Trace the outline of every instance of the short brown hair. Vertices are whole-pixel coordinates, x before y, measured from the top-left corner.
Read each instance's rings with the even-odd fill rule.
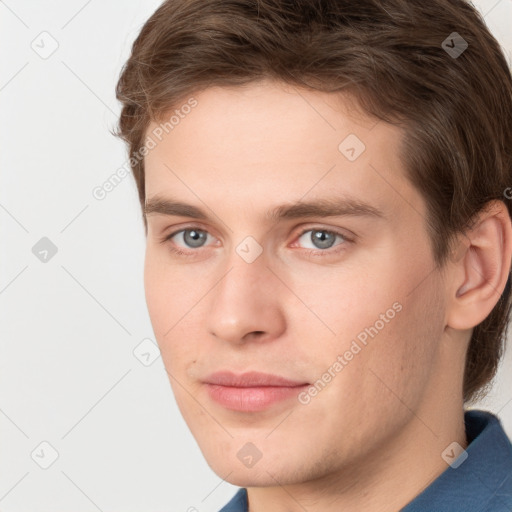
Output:
[[[324,92],[342,92],[353,95],[365,112],[379,119],[402,126],[404,132],[402,158],[409,179],[426,200],[428,214],[427,225],[436,264],[441,266],[449,256],[454,235],[465,232],[471,221],[491,200],[503,200],[505,190],[512,183],[512,76],[499,44],[490,33],[478,11],[463,0],[167,0],[151,16],[134,42],[131,54],[122,71],[115,91],[123,109],[116,134],[129,144],[130,163],[138,188],[141,205],[145,203],[144,160],[140,156],[149,122],[162,120],[165,113],[191,95],[212,86],[239,86],[267,78]],[[489,316],[474,328],[466,358],[463,394],[466,403],[484,395],[495,375],[503,350],[511,304],[510,277],[505,290]],[[449,48],[463,48],[468,47],[459,55],[450,53]],[[506,200],[508,211],[512,215],[511,202]]]

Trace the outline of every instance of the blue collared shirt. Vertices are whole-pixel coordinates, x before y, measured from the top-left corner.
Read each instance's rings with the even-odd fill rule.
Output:
[[[489,412],[477,410],[465,411],[465,423],[468,446],[466,450],[467,458],[457,467],[457,462],[452,463],[453,467],[449,467],[422,492],[400,511],[403,512],[512,512],[512,445],[497,417]],[[218,512],[248,512],[247,490],[241,487],[230,501]]]

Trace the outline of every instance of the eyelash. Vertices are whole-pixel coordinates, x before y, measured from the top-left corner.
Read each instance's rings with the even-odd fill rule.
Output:
[[[324,250],[318,249],[305,249],[306,257],[326,257],[335,255],[345,250],[346,250],[346,243],[353,243],[354,240],[348,237],[343,233],[333,230],[315,227],[310,227],[302,230],[296,238],[301,238],[306,233],[310,231],[315,231],[327,233],[343,239],[343,242],[335,246]],[[189,226],[176,231],[175,231],[164,237],[159,242],[166,245],[175,235],[186,231],[193,230],[209,233],[207,231],[197,226]],[[187,251],[183,249],[174,247],[170,243],[169,250],[173,253],[179,256],[189,257],[194,258],[200,250],[193,250]]]

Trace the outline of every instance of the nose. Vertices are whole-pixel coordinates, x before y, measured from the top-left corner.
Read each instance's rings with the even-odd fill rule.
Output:
[[[251,263],[246,262],[235,253],[229,269],[215,286],[210,295],[209,307],[206,323],[209,333],[220,340],[236,344],[241,344],[250,340],[266,341],[279,337],[286,328],[282,300],[283,286],[268,267],[265,259],[261,256]]]

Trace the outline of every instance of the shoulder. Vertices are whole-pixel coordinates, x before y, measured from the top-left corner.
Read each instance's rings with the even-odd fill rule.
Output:
[[[247,499],[247,490],[244,488],[240,488],[237,492],[232,498],[219,512],[248,512]]]

